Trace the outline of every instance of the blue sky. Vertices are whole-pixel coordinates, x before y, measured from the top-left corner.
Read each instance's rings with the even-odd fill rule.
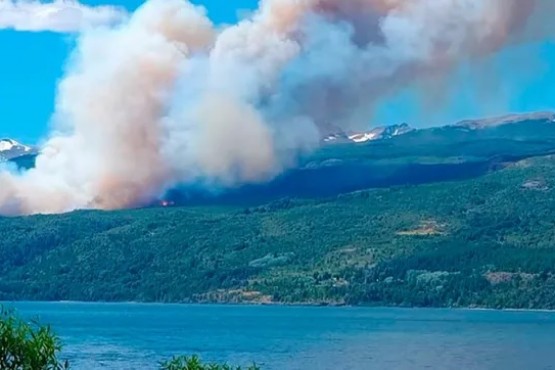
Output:
[[[421,127],[456,121],[465,118],[512,112],[540,110],[555,110],[555,44],[546,40],[530,45],[515,47],[484,62],[480,73],[463,66],[448,79],[450,95],[435,93],[433,88],[418,89],[408,88],[389,98],[383,100],[377,110],[375,122],[389,124],[405,122]],[[72,36],[47,32],[19,32],[0,29],[0,43],[4,51],[0,63],[0,137],[6,136],[32,143],[46,135],[54,105],[56,84],[62,74],[65,62],[74,42]],[[197,0],[193,2],[205,5],[214,23],[227,23],[234,22],[242,10],[255,8],[257,0]],[[107,4],[120,5],[132,10],[141,4],[142,0],[82,0],[87,5]],[[433,109],[439,105],[442,109]]]

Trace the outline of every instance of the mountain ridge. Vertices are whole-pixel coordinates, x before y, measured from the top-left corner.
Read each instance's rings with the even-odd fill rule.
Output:
[[[555,124],[555,113],[547,111],[541,111],[535,112],[513,114],[509,114],[486,118],[462,120],[452,126],[455,127],[473,129],[481,129],[513,124],[525,121],[538,121],[542,120],[554,122]]]
[[[472,131],[484,130],[528,122],[546,121],[555,123],[555,112],[545,111],[538,111],[540,112],[515,113],[483,118],[462,120],[453,124],[449,124],[423,128],[415,128],[406,123],[378,126],[367,131],[348,131],[338,130],[325,136],[322,140],[325,144],[343,144],[352,142],[357,144],[391,139],[413,133],[418,132],[430,132],[438,130],[461,129],[466,129]]]
[[[391,139],[412,133],[419,132],[433,131],[440,129],[458,129],[481,130],[521,123],[527,121],[547,121],[555,123],[555,112],[545,111],[521,113],[516,113],[484,118],[462,120],[456,123],[424,128],[415,128],[406,123],[377,126],[367,131],[337,130],[330,130],[334,133],[325,134],[322,140],[323,144],[338,144],[353,143],[358,144]],[[12,160],[22,156],[30,156],[38,154],[39,150],[37,147],[23,144],[11,138],[0,138],[0,159],[7,160]]]
[[[477,130],[453,125],[421,129],[412,129],[407,124],[378,128],[385,138],[356,143],[351,141],[324,143],[315,151],[299,158],[296,164],[268,182],[252,184],[243,184],[233,187],[215,188],[196,183],[181,184],[156,198],[144,206],[169,205],[173,206],[217,204],[260,204],[286,197],[305,199],[332,196],[372,188],[382,188],[450,181],[458,181],[481,176],[504,168],[514,162],[527,158],[555,154],[555,126],[552,112],[519,115],[503,116],[488,120],[489,125],[478,125]],[[26,169],[34,167],[35,158],[32,154],[11,159],[19,168]]]

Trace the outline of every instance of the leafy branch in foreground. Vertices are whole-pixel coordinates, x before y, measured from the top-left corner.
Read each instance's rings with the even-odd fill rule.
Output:
[[[203,363],[198,356],[186,357],[188,356],[179,356],[172,359],[168,361],[162,362],[160,366],[161,370],[241,370],[241,367],[235,367],[227,364]],[[252,365],[244,370],[261,370],[257,365]]]
[[[0,369],[7,370],[56,370],[69,369],[68,362],[61,362],[56,358],[61,349],[61,344],[59,339],[52,332],[49,326],[43,326],[35,322],[27,323],[15,317],[12,312],[0,307]]]

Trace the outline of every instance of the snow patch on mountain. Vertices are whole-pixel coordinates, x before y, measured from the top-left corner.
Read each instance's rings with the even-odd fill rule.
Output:
[[[407,124],[404,124],[388,126],[383,126],[377,127],[367,132],[356,132],[346,133],[342,132],[331,134],[325,137],[323,141],[327,143],[342,143],[346,142],[361,143],[380,140],[391,139],[391,138],[409,133],[415,130]]]
[[[33,147],[22,144],[12,139],[5,138],[0,140],[0,159],[5,160],[9,160],[20,156],[32,154],[36,154],[36,150]]]

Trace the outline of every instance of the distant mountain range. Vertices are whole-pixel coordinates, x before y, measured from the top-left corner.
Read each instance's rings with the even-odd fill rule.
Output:
[[[455,124],[423,129],[417,129],[412,127],[406,123],[377,127],[368,131],[358,132],[351,132],[339,131],[328,135],[323,138],[323,142],[341,144],[350,142],[359,143],[391,139],[395,137],[404,135],[418,131],[431,131],[442,128],[447,129],[455,129],[480,130],[526,122],[555,122],[555,113],[551,112],[531,112],[533,113],[513,114],[489,118],[464,120]]]
[[[449,125],[422,129],[416,129],[406,124],[383,126],[364,132],[338,132],[324,137],[322,147],[305,157],[299,158],[297,165],[268,183],[246,185],[231,189],[220,189],[216,192],[208,190],[201,185],[187,184],[172,190],[161,198],[173,205],[217,203],[258,203],[286,197],[314,198],[347,193],[363,189],[462,180],[481,176],[525,158],[555,154],[555,113],[550,112],[522,113],[492,118],[468,120]],[[0,160],[9,160],[21,168],[33,168],[38,151],[34,147],[21,144],[12,139],[2,139],[0,143]],[[157,199],[154,204],[161,204]]]
[[[413,133],[437,133],[439,129],[444,132],[447,130],[454,130],[458,131],[463,130],[471,131],[476,130],[485,130],[503,126],[514,125],[533,122],[555,123],[555,112],[532,112],[534,113],[512,114],[496,117],[480,119],[464,120],[454,124],[430,128],[420,129],[413,128],[409,124],[405,123],[386,126],[380,126],[367,131],[358,132],[352,131],[339,131],[326,135],[322,141],[327,144],[366,143],[387,140]],[[38,148],[31,146],[22,144],[12,139],[5,138],[0,140],[0,160],[17,160],[18,157],[27,156],[33,156],[38,154]]]
[[[555,154],[555,113],[549,112],[521,113],[492,118],[466,120],[450,125],[421,129],[416,129],[406,124],[381,126],[365,132],[339,132],[326,136],[320,149],[306,157],[300,158],[296,166],[269,183],[242,186],[234,189],[222,189],[217,196],[203,188],[190,185],[172,190],[169,199],[176,204],[211,201],[218,202],[227,200],[243,202],[247,199],[257,202],[283,197],[310,197],[327,196],[361,189],[464,179],[479,176],[524,158],[544,155]],[[0,144],[0,160],[10,160],[20,168],[33,168],[38,150],[34,147],[22,144],[12,139],[1,139]]]

